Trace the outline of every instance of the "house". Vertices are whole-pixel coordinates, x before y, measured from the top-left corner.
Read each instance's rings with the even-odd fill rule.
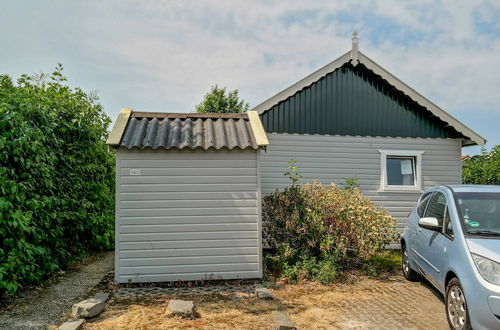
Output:
[[[437,184],[455,184],[461,182],[461,151],[464,146],[485,144],[483,138],[388,72],[358,50],[358,43],[355,35],[351,51],[267,100],[245,114],[189,114],[134,112],[129,109],[122,110],[106,143],[116,149],[116,253],[115,278],[118,283],[190,280],[257,278],[262,276],[262,239],[261,196],[290,185],[289,179],[284,176],[290,159],[294,159],[304,182],[343,183],[345,179],[356,178],[362,191],[377,204],[386,207],[402,229],[406,218],[423,190]]]
[[[251,111],[245,114],[186,114],[139,112],[122,109],[106,144],[116,149],[116,172],[115,279],[118,283],[254,278],[262,278],[262,246],[260,178],[260,149],[266,146],[268,142],[257,113]]]
[[[345,178],[356,178],[362,191],[377,204],[386,207],[392,216],[396,217],[399,230],[404,227],[406,217],[423,191],[431,186],[443,184],[456,184],[461,182],[461,151],[463,146],[482,145],[486,142],[483,138],[380,66],[358,50],[358,38],[353,34],[352,50],[258,105],[253,110],[258,112],[270,142],[266,152],[261,153],[262,191],[264,195],[289,184],[289,180],[283,175],[287,170],[287,161],[294,158],[303,182],[310,182],[315,179],[323,183],[343,183]]]

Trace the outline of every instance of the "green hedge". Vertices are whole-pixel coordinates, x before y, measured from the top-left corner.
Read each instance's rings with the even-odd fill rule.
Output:
[[[110,120],[103,110],[95,93],[86,93],[80,89],[67,87],[60,64],[52,75],[21,76],[15,84],[10,77],[5,75],[0,75],[0,238],[0,295],[7,293],[12,294],[20,287],[27,284],[37,284],[47,275],[82,257],[90,250],[113,248],[114,200],[114,155],[108,151],[104,142]]]

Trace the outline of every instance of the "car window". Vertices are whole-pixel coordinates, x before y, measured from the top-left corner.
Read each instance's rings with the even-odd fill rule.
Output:
[[[439,225],[443,224],[444,215],[446,207],[446,198],[444,194],[438,191],[432,195],[432,196],[429,201],[429,203],[426,211],[425,214],[426,217],[433,217],[437,218]]]
[[[454,234],[450,216],[448,208],[447,207],[444,216],[444,233],[449,236],[454,238]]]
[[[455,194],[456,201],[459,207],[460,214],[459,214],[467,232],[490,231],[500,233],[500,193],[492,192],[459,192]]]
[[[417,208],[417,214],[422,218],[428,201],[432,194],[432,192],[431,192],[423,195]]]

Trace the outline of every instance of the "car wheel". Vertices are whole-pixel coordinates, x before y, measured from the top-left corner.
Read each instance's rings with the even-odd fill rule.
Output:
[[[446,288],[445,302],[446,308],[446,313],[448,322],[451,329],[460,330],[467,330],[472,329],[470,323],[466,300],[461,284],[457,278],[451,279]]]
[[[406,245],[402,245],[402,268],[403,274],[406,279],[410,281],[416,281],[420,279],[420,275],[410,267],[410,264],[408,251]]]

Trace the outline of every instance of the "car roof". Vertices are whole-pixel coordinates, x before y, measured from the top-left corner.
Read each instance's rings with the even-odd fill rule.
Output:
[[[454,191],[455,192],[487,192],[500,193],[500,185],[450,185],[446,187],[448,187]]]

